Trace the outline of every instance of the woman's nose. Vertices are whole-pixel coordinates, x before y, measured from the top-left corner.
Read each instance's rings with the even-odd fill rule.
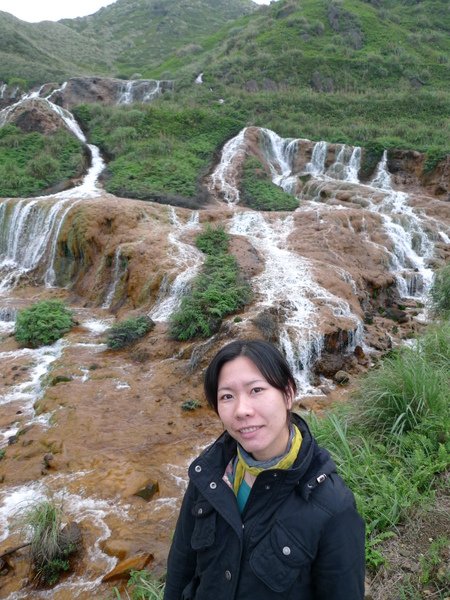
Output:
[[[237,418],[241,418],[253,414],[254,410],[253,409],[253,405],[250,398],[245,395],[240,395],[237,399],[235,414]]]

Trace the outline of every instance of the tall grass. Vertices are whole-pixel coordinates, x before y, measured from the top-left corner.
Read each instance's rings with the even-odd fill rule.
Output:
[[[445,318],[450,317],[450,263],[435,272],[434,280],[430,290],[430,296],[432,308],[435,315]]]
[[[367,566],[375,568],[384,561],[377,545],[392,533],[395,527],[415,507],[429,502],[433,497],[439,474],[448,469],[450,452],[448,400],[450,396],[450,373],[448,368],[450,352],[450,322],[445,322],[440,327],[433,326],[417,340],[414,347],[397,351],[363,379],[354,399],[344,406],[338,407],[323,419],[312,416],[311,425],[318,442],[329,450],[337,465],[337,469],[354,493],[358,508],[366,523],[366,550]]]

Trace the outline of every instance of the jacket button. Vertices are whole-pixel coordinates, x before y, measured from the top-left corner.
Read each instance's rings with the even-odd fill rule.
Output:
[[[232,577],[231,571],[227,570],[225,572],[225,577],[227,581],[231,581]]]
[[[215,482],[211,482],[209,487],[214,490],[215,489],[217,488],[217,484]]]
[[[199,465],[196,465],[194,470],[198,473],[200,473],[202,469],[203,468]]]
[[[290,547],[286,546],[284,548],[283,546],[282,552],[285,556],[289,556],[291,554],[291,550]]]
[[[265,487],[266,490],[270,490],[270,487],[272,487],[268,484],[266,484]]]
[[[201,509],[200,507],[197,512],[198,515],[202,515],[203,511],[202,507]]]

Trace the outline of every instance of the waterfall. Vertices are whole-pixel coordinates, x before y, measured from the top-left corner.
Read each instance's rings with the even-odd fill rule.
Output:
[[[17,284],[21,277],[39,267],[44,270],[43,280],[47,286],[55,285],[55,274],[54,265],[57,252],[57,243],[62,226],[68,213],[81,199],[99,196],[102,191],[96,186],[100,172],[105,168],[98,147],[86,143],[86,138],[71,113],[55,104],[50,99],[55,92],[63,90],[66,84],[63,86],[45,98],[41,98],[63,121],[68,129],[84,144],[89,148],[92,158],[91,165],[81,184],[69,190],[47,196],[21,200],[7,199],[0,204],[0,293]],[[6,122],[12,111],[28,100],[40,97],[42,88],[25,95],[16,103],[0,112],[0,124]]]
[[[115,252],[113,261],[112,276],[111,282],[104,301],[102,308],[110,308],[115,296],[117,286],[121,278],[125,272],[127,267],[126,262],[122,261],[121,251],[121,247],[118,246]]]
[[[310,162],[305,166],[305,173],[309,173],[316,176],[324,173],[325,169],[325,164],[328,145],[326,141],[318,141],[314,146]]]
[[[272,131],[264,128],[261,131],[263,135],[263,148],[265,153],[265,157],[270,168],[273,182],[288,193],[294,193],[297,181],[297,177],[292,175],[293,167],[293,162],[298,144],[298,140],[282,138]]]
[[[238,186],[238,177],[239,169],[245,155],[245,148],[244,144],[246,129],[245,127],[239,134],[227,142],[224,146],[221,154],[221,158],[216,168],[210,177],[209,190],[214,196],[218,193],[222,195],[223,199],[231,206],[239,203],[240,196]]]
[[[375,174],[371,182],[371,187],[379,188],[385,190],[391,190],[391,177],[389,172],[387,168],[387,152],[388,151],[384,150],[382,157],[376,169]]]
[[[326,187],[330,181],[343,182],[338,185],[348,184],[355,195],[359,188],[372,191],[367,200],[369,210],[380,214],[386,232],[393,244],[393,250],[390,254],[391,266],[396,278],[398,290],[402,297],[423,299],[432,280],[432,270],[427,266],[427,262],[433,255],[434,245],[424,228],[421,220],[408,203],[409,197],[406,193],[394,190],[392,186],[391,176],[387,168],[387,152],[385,151],[376,170],[374,177],[368,186],[363,186],[359,181],[358,176],[361,160],[361,147],[351,148],[343,144],[337,149],[334,163],[325,171],[325,161],[327,149],[327,142],[317,142],[314,146],[310,163],[303,169],[314,177],[308,185],[308,193],[314,192],[313,200],[321,201],[321,190]],[[267,152],[267,141],[263,145],[269,166],[274,174],[272,181],[287,191],[291,191],[283,182],[290,181],[297,175],[292,171],[295,140],[284,139],[265,129],[261,129],[264,139],[270,141],[270,150]],[[336,204],[333,209],[337,210],[346,208]],[[275,161],[278,166],[278,173],[274,165]],[[379,197],[376,202],[371,196]],[[341,189],[337,184],[336,189]]]
[[[141,102],[146,103],[150,102],[162,94],[165,90],[173,88],[173,81],[149,80],[130,80],[123,83],[118,92],[117,104],[130,104],[134,102]]]
[[[299,390],[304,393],[312,392],[310,381],[312,367],[321,354],[323,346],[323,336],[319,330],[319,304],[326,304],[336,318],[343,318],[352,322],[355,335],[360,336],[363,330],[359,320],[352,312],[347,302],[333,295],[314,281],[310,261],[288,250],[288,237],[293,232],[294,220],[292,216],[280,218],[273,222],[266,220],[263,214],[251,211],[245,211],[235,214],[229,228],[230,234],[246,236],[264,258],[265,268],[263,272],[252,280],[258,294],[257,301],[258,311],[263,307],[277,306],[284,308],[285,312],[283,324],[280,333],[280,342],[299,385]]]
[[[191,218],[184,224],[179,220],[174,208],[170,206],[170,218],[173,228],[168,237],[174,252],[173,258],[177,265],[177,274],[168,290],[166,285],[161,286],[160,294],[156,302],[149,315],[154,321],[160,321],[164,322],[168,321],[172,313],[179,307],[183,294],[190,282],[196,275],[203,261],[203,256],[201,252],[193,246],[182,241],[182,237],[186,232],[194,230],[199,227],[199,217],[198,212],[192,213]]]

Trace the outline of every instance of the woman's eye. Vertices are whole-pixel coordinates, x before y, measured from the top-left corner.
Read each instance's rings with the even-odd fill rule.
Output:
[[[224,401],[232,399],[232,394],[222,394],[224,395],[220,396],[219,400]]]
[[[255,393],[258,393],[264,390],[263,389],[262,387],[256,387],[251,390]]]

